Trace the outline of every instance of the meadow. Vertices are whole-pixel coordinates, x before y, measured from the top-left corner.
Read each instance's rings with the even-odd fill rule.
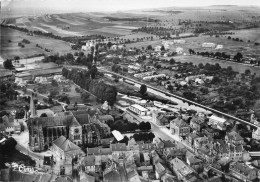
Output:
[[[70,13],[68,14],[57,14],[37,16],[28,18],[24,17],[15,19],[17,18],[8,19],[9,23],[16,25],[20,27],[24,27],[30,30],[38,30],[55,34],[63,37],[74,36],[78,36],[98,34],[108,37],[113,37],[130,34],[132,30],[146,24],[142,21],[111,21],[105,18],[106,14],[80,13]]]
[[[1,43],[1,56],[4,60],[7,59],[12,59],[16,56],[20,56],[18,57],[23,58],[37,54],[41,54],[43,53],[47,55],[50,54],[57,53],[64,54],[72,51],[70,46],[69,43],[59,40],[57,40],[49,38],[37,36],[29,36],[25,33],[12,29],[4,27],[1,27],[1,39],[0,37]],[[22,48],[17,44],[23,40],[24,39],[29,40],[31,44],[24,44],[25,48]],[[47,53],[44,49],[46,48],[53,51]],[[44,48],[42,49],[36,47],[36,43],[37,44]]]

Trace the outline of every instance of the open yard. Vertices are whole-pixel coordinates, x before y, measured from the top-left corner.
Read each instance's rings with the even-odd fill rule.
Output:
[[[2,27],[1,28],[1,35],[0,39],[1,43],[1,48],[0,52],[3,59],[12,59],[16,56],[23,58],[37,54],[42,54],[42,53],[46,54],[57,53],[63,54],[65,53],[72,52],[71,48],[69,44],[65,42],[60,40],[56,40],[48,38],[36,36],[29,36],[25,33],[8,28]],[[22,44],[26,47],[22,48],[17,44],[23,40],[24,39],[29,40],[30,44]],[[47,53],[44,49],[46,48],[53,51]],[[36,47],[36,44],[40,45],[43,49]]]

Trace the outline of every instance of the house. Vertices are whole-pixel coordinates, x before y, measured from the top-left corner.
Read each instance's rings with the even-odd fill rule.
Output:
[[[175,143],[171,142],[173,141],[167,140],[162,140],[163,145],[164,147],[164,151],[169,151],[175,149],[176,146]]]
[[[51,149],[53,153],[59,157],[61,159],[72,158],[76,156],[78,156],[84,154],[80,147],[79,147],[75,144],[69,140],[64,137],[65,136],[61,136],[53,142],[53,145]]]
[[[184,50],[182,49],[184,48],[178,47],[176,49],[177,54],[182,54]]]
[[[150,156],[152,160],[152,164],[154,165],[160,161],[160,158],[156,151],[151,151],[150,154]]]
[[[223,140],[219,139],[216,139],[214,142],[214,149],[216,152],[218,157],[221,158],[226,157],[234,161],[242,160],[243,156],[243,152],[244,150],[242,145],[240,144],[234,145],[236,144],[231,143],[227,143]]]
[[[230,164],[230,174],[235,177],[243,181],[252,181],[256,179],[257,179],[257,170],[253,167],[247,165],[244,163],[236,162],[232,164]]]
[[[161,47],[163,46],[158,46],[160,45],[157,46],[153,49],[157,52],[161,51]]]
[[[204,136],[205,137],[198,137],[194,139],[194,145],[193,145],[195,149],[198,149],[204,145],[205,145],[212,142],[213,140],[213,138]]]
[[[144,152],[143,154],[143,158],[144,160],[142,164],[144,166],[149,166],[150,164],[150,157],[148,152]]]
[[[175,44],[182,44],[186,43],[186,40],[182,39],[174,39],[173,42]]]
[[[161,139],[157,138],[154,138],[153,143],[157,144],[156,145],[156,151],[160,154],[162,154],[164,150],[164,143]]]
[[[148,113],[148,109],[145,108],[137,104],[136,104],[129,106],[129,110],[137,114],[142,116],[146,116]]]
[[[127,177],[129,182],[141,182],[140,178],[136,170],[132,170],[127,173]]]
[[[221,118],[213,115],[209,117],[209,121],[208,124],[212,126],[212,127],[220,130],[225,130],[226,128],[226,124],[225,126],[226,119],[222,118]]]
[[[226,143],[241,144],[245,143],[244,142],[244,140],[236,131],[232,131],[228,133],[227,133],[225,137],[225,139]]]
[[[172,121],[171,120],[170,126],[171,134],[176,135],[180,137],[184,137],[188,136],[189,132],[190,134],[190,129],[189,125],[185,122],[184,121],[181,117],[179,117],[177,118]]]
[[[81,49],[85,51],[90,50],[91,50],[91,47],[93,47],[94,49],[95,45],[94,41],[89,41],[85,43],[87,44],[83,46],[82,47]]]
[[[163,176],[166,172],[166,170],[164,166],[159,162],[155,164],[155,173],[156,179],[160,179],[162,175]]]
[[[216,152],[217,151],[213,150],[213,144],[209,143],[210,144],[203,145],[198,149],[195,151],[197,155],[204,159],[205,162],[209,163],[213,163],[214,159],[216,156]]]
[[[197,131],[198,132],[202,131],[201,130],[201,128],[205,122],[205,118],[197,116],[196,114],[195,117],[194,115],[190,121],[190,126],[192,129]]]
[[[223,45],[217,45],[215,49],[218,50],[223,49]]]
[[[139,145],[139,151],[146,152],[151,152],[152,150],[156,150],[156,144],[152,143],[145,143],[141,144],[137,144]]]
[[[195,154],[194,154],[187,150],[186,153],[186,163],[190,166],[192,167],[196,165],[201,165],[202,164],[202,160],[198,159]]]
[[[143,80],[148,80],[162,78],[167,76],[164,74],[159,74],[155,75],[147,76],[143,77]]]
[[[187,149],[185,148],[181,148],[183,149],[172,149],[168,151],[166,151],[164,152],[164,156],[166,160],[172,159],[176,157],[177,157],[182,160],[185,160],[185,156]]]
[[[88,156],[84,157],[84,158],[81,164],[82,164],[82,165],[87,173],[90,172],[96,172],[95,167],[95,158],[97,158],[93,155]]]
[[[81,173],[80,174],[80,182],[95,182],[95,177],[89,175],[84,172],[83,172]]]
[[[125,143],[117,143],[115,144],[110,144],[110,148],[112,152],[112,155],[117,155],[118,156],[123,154],[127,152],[127,148]]]
[[[103,173],[103,182],[127,182],[127,178],[125,169],[116,162],[109,160],[107,163],[106,168]]]
[[[170,122],[170,116],[167,116],[163,114],[159,114],[156,118],[156,124],[160,126],[164,126],[169,124]]]
[[[195,134],[194,133],[190,133],[188,136],[187,140],[190,146],[194,146],[194,140],[199,137]]]
[[[170,161],[170,165],[172,169],[176,175],[178,179],[183,181],[185,182],[189,182],[196,181],[197,179],[196,175],[195,174],[193,169],[187,165],[181,160],[177,158],[175,158]]]
[[[202,47],[207,48],[215,48],[216,46],[216,44],[214,43],[206,43],[206,42],[202,44]]]

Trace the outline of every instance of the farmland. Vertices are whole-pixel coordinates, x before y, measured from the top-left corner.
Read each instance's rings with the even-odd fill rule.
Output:
[[[249,69],[252,72],[250,73],[255,73],[258,75],[260,75],[260,67],[253,67],[249,65],[235,63],[235,62],[226,61],[213,59],[199,56],[186,56],[180,55],[182,56],[178,56],[174,57],[175,60],[182,63],[189,62],[187,63],[191,62],[195,65],[199,65],[201,63],[205,65],[207,63],[211,64],[215,64],[218,63],[222,68],[226,68],[229,66],[231,66],[234,72],[235,71],[241,73],[245,73],[245,70]],[[168,59],[170,59],[169,57]]]
[[[132,30],[146,24],[144,23],[142,18],[135,18],[133,22],[131,19],[122,19],[122,21],[113,21],[113,17],[109,17],[112,18],[112,20],[107,18],[106,19],[106,14],[97,15],[93,13],[84,14],[86,13],[72,13],[70,14],[57,14],[37,16],[32,17],[28,18],[25,17],[21,18],[16,18],[8,19],[7,24],[11,24],[26,28],[33,31],[38,30],[47,33],[47,32],[64,37],[69,36],[79,36],[99,34],[108,37],[115,37],[119,35],[126,35],[130,34]]]
[[[8,28],[2,27],[1,30],[1,57],[4,59],[12,59],[16,56],[23,58],[37,54],[43,54],[41,53],[47,54],[56,53],[58,52],[62,54],[66,53],[71,51],[71,48],[69,44],[63,41],[42,37],[36,36],[29,36],[25,33]],[[25,44],[24,48],[18,46],[18,43],[22,41],[24,39],[29,40],[31,44]],[[46,48],[53,51],[47,52],[43,49],[36,47],[36,44],[40,45],[41,47]]]

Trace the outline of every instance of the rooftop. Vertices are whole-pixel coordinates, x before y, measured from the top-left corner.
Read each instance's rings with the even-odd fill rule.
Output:
[[[210,119],[223,123],[227,120],[223,118],[221,118],[213,115],[208,118]]]
[[[79,147],[75,144],[69,140],[64,137],[65,136],[61,136],[52,143],[54,144],[58,147],[63,151],[66,153],[67,152],[74,151],[76,152],[77,150],[81,150],[80,147]]]
[[[131,106],[136,108],[141,111],[147,111],[149,110],[137,104],[134,104],[132,105]]]
[[[111,144],[110,147],[113,153],[114,150],[115,151],[126,151],[127,150],[126,145],[125,143],[119,143],[115,144]]]

